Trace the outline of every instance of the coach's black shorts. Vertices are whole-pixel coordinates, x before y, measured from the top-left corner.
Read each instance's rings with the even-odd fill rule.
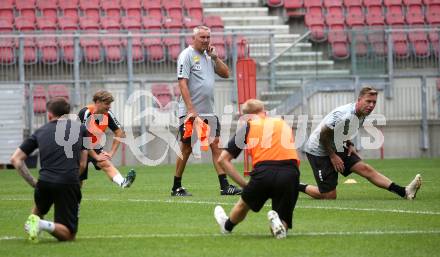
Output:
[[[80,176],[80,181],[86,180],[88,177],[88,165],[90,161],[94,166],[96,170],[100,170],[102,169],[98,167],[97,162],[95,159],[89,156],[88,157],[88,158],[85,170],[83,172]],[[103,148],[99,148],[101,149],[94,149],[94,151],[98,154],[100,154],[103,150]]]
[[[300,173],[296,165],[292,159],[288,164],[283,163],[275,164],[275,162],[268,164],[257,164],[250,174],[251,177],[249,183],[244,188],[241,196],[244,202],[255,212],[259,212],[269,198],[272,198],[272,209],[276,211],[279,215],[280,219],[287,223],[288,227],[292,228],[293,211],[295,207],[298,196],[298,189]]]
[[[211,143],[214,137],[218,137],[220,136],[221,126],[219,120],[217,116],[213,115],[214,116],[199,116],[205,123],[209,125],[210,129],[209,142]],[[193,133],[191,138],[183,138],[184,133],[185,129],[185,125],[184,123],[186,116],[182,116],[180,117],[179,118],[179,125],[180,123],[179,130],[180,138],[181,142],[187,144],[192,143],[192,144],[196,142],[197,136],[197,135],[194,129],[193,128]]]
[[[338,183],[338,172],[334,168],[328,156],[317,156],[307,153],[306,154],[312,168],[317,185],[320,193],[325,193],[335,190]],[[343,160],[344,166],[344,170],[341,174],[346,177],[353,172],[349,170],[358,162],[362,160],[355,154],[347,155],[348,153],[347,149],[344,149],[344,152],[337,152],[337,155]]]
[[[79,183],[77,184],[61,184],[48,182],[39,180],[34,192],[34,200],[40,214],[45,215],[48,213],[52,205],[54,205],[54,222],[65,225],[69,229],[71,233],[75,234],[78,229],[79,209],[82,196]]]

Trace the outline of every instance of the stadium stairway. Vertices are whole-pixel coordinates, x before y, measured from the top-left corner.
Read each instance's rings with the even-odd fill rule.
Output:
[[[270,11],[268,7],[259,5],[261,1],[257,0],[202,0],[205,15],[217,15],[221,16],[224,23],[224,27],[226,31],[245,32],[275,30],[275,54],[279,53],[302,35],[291,33],[291,28],[285,24],[282,16],[278,15],[269,15]],[[297,46],[281,56],[276,65],[276,78],[281,77],[286,79],[277,79],[275,90],[261,90],[259,96],[265,103],[267,108],[271,109],[279,105],[290,95],[294,94],[301,87],[302,81],[296,78],[313,76],[318,68],[320,74],[342,75],[346,75],[350,72],[347,70],[339,70],[334,68],[334,61],[325,58],[322,51],[313,51],[311,42],[300,42]],[[269,52],[269,42],[263,43],[258,42],[254,44],[250,43],[251,55],[255,59],[261,68],[268,68]]]

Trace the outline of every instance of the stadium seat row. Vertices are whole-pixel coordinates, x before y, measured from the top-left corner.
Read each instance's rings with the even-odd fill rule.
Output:
[[[25,64],[34,64],[40,61],[45,64],[55,64],[61,61],[71,64],[75,61],[74,42],[73,37],[51,37],[25,38],[23,42],[23,55]],[[176,62],[179,54],[183,49],[181,39],[184,41],[184,45],[188,45],[192,43],[192,37],[181,38],[177,36],[164,37],[158,36],[150,37],[132,37],[132,55],[133,61],[137,63],[147,61],[155,62],[172,61]],[[79,41],[80,49],[80,61],[83,60],[89,63],[99,63],[103,61],[114,63],[118,63],[126,60],[127,48],[128,42],[127,38],[113,37],[81,37]],[[0,64],[9,65],[16,63],[18,59],[19,47],[19,43],[17,39],[8,39],[4,38],[0,40]],[[211,43],[216,49],[219,57],[224,60],[232,57],[232,37],[214,36],[211,39]],[[238,57],[244,56],[245,52],[246,41],[241,37],[238,36],[236,46]]]
[[[341,59],[350,57],[350,45],[353,41],[352,35],[345,33],[347,29],[356,30],[355,45],[357,55],[364,56],[371,52],[377,55],[387,55],[387,39],[382,31],[386,28],[397,29],[430,28],[440,26],[440,0],[345,0],[309,0],[305,1],[299,0],[284,0],[284,6],[287,14],[294,16],[304,14],[304,22],[311,32],[311,39],[317,42],[328,41],[331,45],[333,57]],[[407,57],[413,55],[424,58],[432,53],[438,55],[439,47],[438,32],[428,33],[421,31],[410,33],[396,31],[391,34],[392,38],[394,54],[398,57]]]
[[[178,19],[182,19],[185,14],[198,19],[203,19],[203,9],[200,0],[185,0],[181,1],[171,0],[82,0],[3,0],[0,6],[0,17],[12,21],[15,16],[19,16],[26,17],[34,22],[38,16],[54,20],[58,17],[69,17],[77,19],[81,16],[86,16],[90,18],[99,19],[100,16],[106,16],[118,18],[122,16],[133,17],[140,17],[145,15],[152,16],[159,16],[166,15]]]

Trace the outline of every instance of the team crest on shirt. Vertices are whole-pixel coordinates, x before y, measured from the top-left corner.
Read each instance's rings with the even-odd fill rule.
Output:
[[[193,68],[195,71],[199,71],[201,70],[200,57],[201,56],[196,55],[194,57],[193,55],[193,60],[194,64]]]
[[[198,63],[200,62],[200,56],[196,55],[194,55],[193,58],[193,62]]]

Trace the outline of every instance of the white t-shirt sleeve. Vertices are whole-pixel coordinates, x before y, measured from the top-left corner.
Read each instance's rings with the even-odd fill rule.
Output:
[[[343,117],[343,113],[339,112],[340,111],[336,111],[327,116],[324,122],[324,125],[329,128],[332,129],[334,129],[337,124],[342,121]]]
[[[185,78],[185,79],[189,79],[190,72],[191,68],[191,63],[190,56],[188,51],[183,51],[179,56],[177,64],[177,75],[178,79]]]

